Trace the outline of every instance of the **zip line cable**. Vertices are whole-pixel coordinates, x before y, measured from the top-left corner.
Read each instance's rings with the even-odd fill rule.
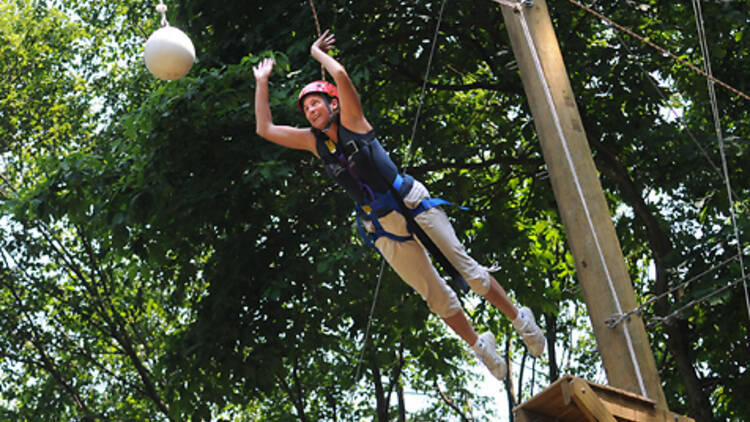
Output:
[[[735,255],[711,267],[683,282],[658,295],[652,297],[642,304],[631,310],[621,315],[615,316],[608,318],[605,322],[609,328],[614,328],[624,320],[635,314],[642,315],[643,309],[652,303],[680,289],[710,273],[715,271],[737,259],[739,255]]]
[[[683,311],[720,293],[735,286],[741,282],[746,283],[748,276],[744,276],[736,280],[699,298],[692,300],[674,311],[665,317],[652,317],[658,322],[649,322],[647,327],[654,327],[669,322]]]
[[[720,118],[718,111],[718,104],[713,80],[709,80],[707,83],[716,133],[721,157],[723,174],[728,196],[730,215],[736,245],[738,252],[741,275],[743,282],[746,306],[749,320],[750,318],[750,295],[748,295],[748,291],[742,253],[742,245],[737,224],[734,202],[725,151]],[[704,24],[701,6],[699,1],[693,0],[692,2],[695,15],[701,49],[703,55],[706,71],[710,76],[712,72],[708,47],[706,40]]]
[[[746,100],[750,100],[750,96],[709,74],[692,64],[663,48],[628,29],[587,6],[584,5],[576,0],[567,0],[572,4],[582,9],[604,21],[613,27],[628,34],[637,39],[686,66],[695,72],[698,73],[734,93]]]

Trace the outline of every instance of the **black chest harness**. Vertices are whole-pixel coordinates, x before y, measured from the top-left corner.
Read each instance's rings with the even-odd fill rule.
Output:
[[[410,240],[416,236],[425,247],[441,264],[461,290],[468,291],[469,286],[461,275],[418,224],[415,220],[416,216],[430,208],[441,205],[452,205],[447,201],[437,198],[429,198],[424,200],[414,209],[407,208],[402,199],[412,188],[414,181],[412,176],[405,174],[399,174],[397,168],[375,136],[373,129],[365,134],[355,133],[338,124],[339,143],[335,143],[322,132],[315,131],[317,153],[324,162],[326,171],[347,193],[355,202],[357,211],[357,222],[360,234],[366,243],[380,253],[374,243],[379,237],[384,236],[400,242]],[[393,211],[401,213],[407,222],[409,236],[400,236],[386,231],[377,219]],[[369,233],[363,228],[362,219],[370,221],[374,228],[374,233]]]

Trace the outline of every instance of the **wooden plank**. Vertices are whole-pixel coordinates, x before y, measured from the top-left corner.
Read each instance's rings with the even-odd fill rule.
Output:
[[[515,422],[534,422],[534,418],[532,416],[529,411],[522,409],[516,409],[517,410],[514,410],[515,419],[514,417]]]
[[[599,419],[609,416],[620,422],[695,422],[691,419],[657,407],[655,401],[618,388],[586,381],[580,378],[566,375],[527,401],[513,409],[519,421],[528,422],[577,422],[597,419],[601,421],[610,419]],[[582,393],[581,389],[587,392]]]
[[[571,397],[585,416],[588,421],[593,422],[616,422],[615,418],[607,409],[594,391],[587,382],[579,378],[575,378],[570,383]]]

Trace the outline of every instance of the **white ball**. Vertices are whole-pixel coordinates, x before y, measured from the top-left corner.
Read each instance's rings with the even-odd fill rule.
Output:
[[[150,36],[146,42],[144,52],[144,57],[146,66],[151,73],[156,77],[163,80],[176,80],[181,78],[186,75],[193,65],[195,58],[195,50],[193,44],[190,39],[185,33],[178,29],[170,26],[166,26],[157,30]]]

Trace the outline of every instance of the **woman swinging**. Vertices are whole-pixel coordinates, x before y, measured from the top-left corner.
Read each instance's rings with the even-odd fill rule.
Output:
[[[303,88],[296,103],[312,127],[299,128],[273,123],[268,97],[268,80],[274,64],[273,59],[266,59],[253,68],[256,81],[255,103],[256,133],[262,137],[285,147],[309,151],[324,161],[327,173],[354,199],[367,231],[376,235],[375,246],[400,277],[420,294],[431,310],[437,314],[468,344],[496,378],[503,379],[507,372],[507,362],[496,352],[496,340],[491,331],[478,335],[466,317],[455,293],[438,274],[422,244],[410,235],[405,218],[393,200],[398,194],[414,216],[414,220],[437,246],[475,292],[482,296],[508,316],[533,356],[540,356],[545,346],[545,339],[529,307],[516,308],[504,290],[485,268],[468,255],[456,235],[443,210],[438,206],[431,206],[428,192],[422,183],[408,175],[401,175],[376,138],[372,127],[364,115],[358,94],[344,67],[326,52],[335,44],[335,37],[327,31],[310,47],[310,53],[333,77],[335,84],[317,80]]]

